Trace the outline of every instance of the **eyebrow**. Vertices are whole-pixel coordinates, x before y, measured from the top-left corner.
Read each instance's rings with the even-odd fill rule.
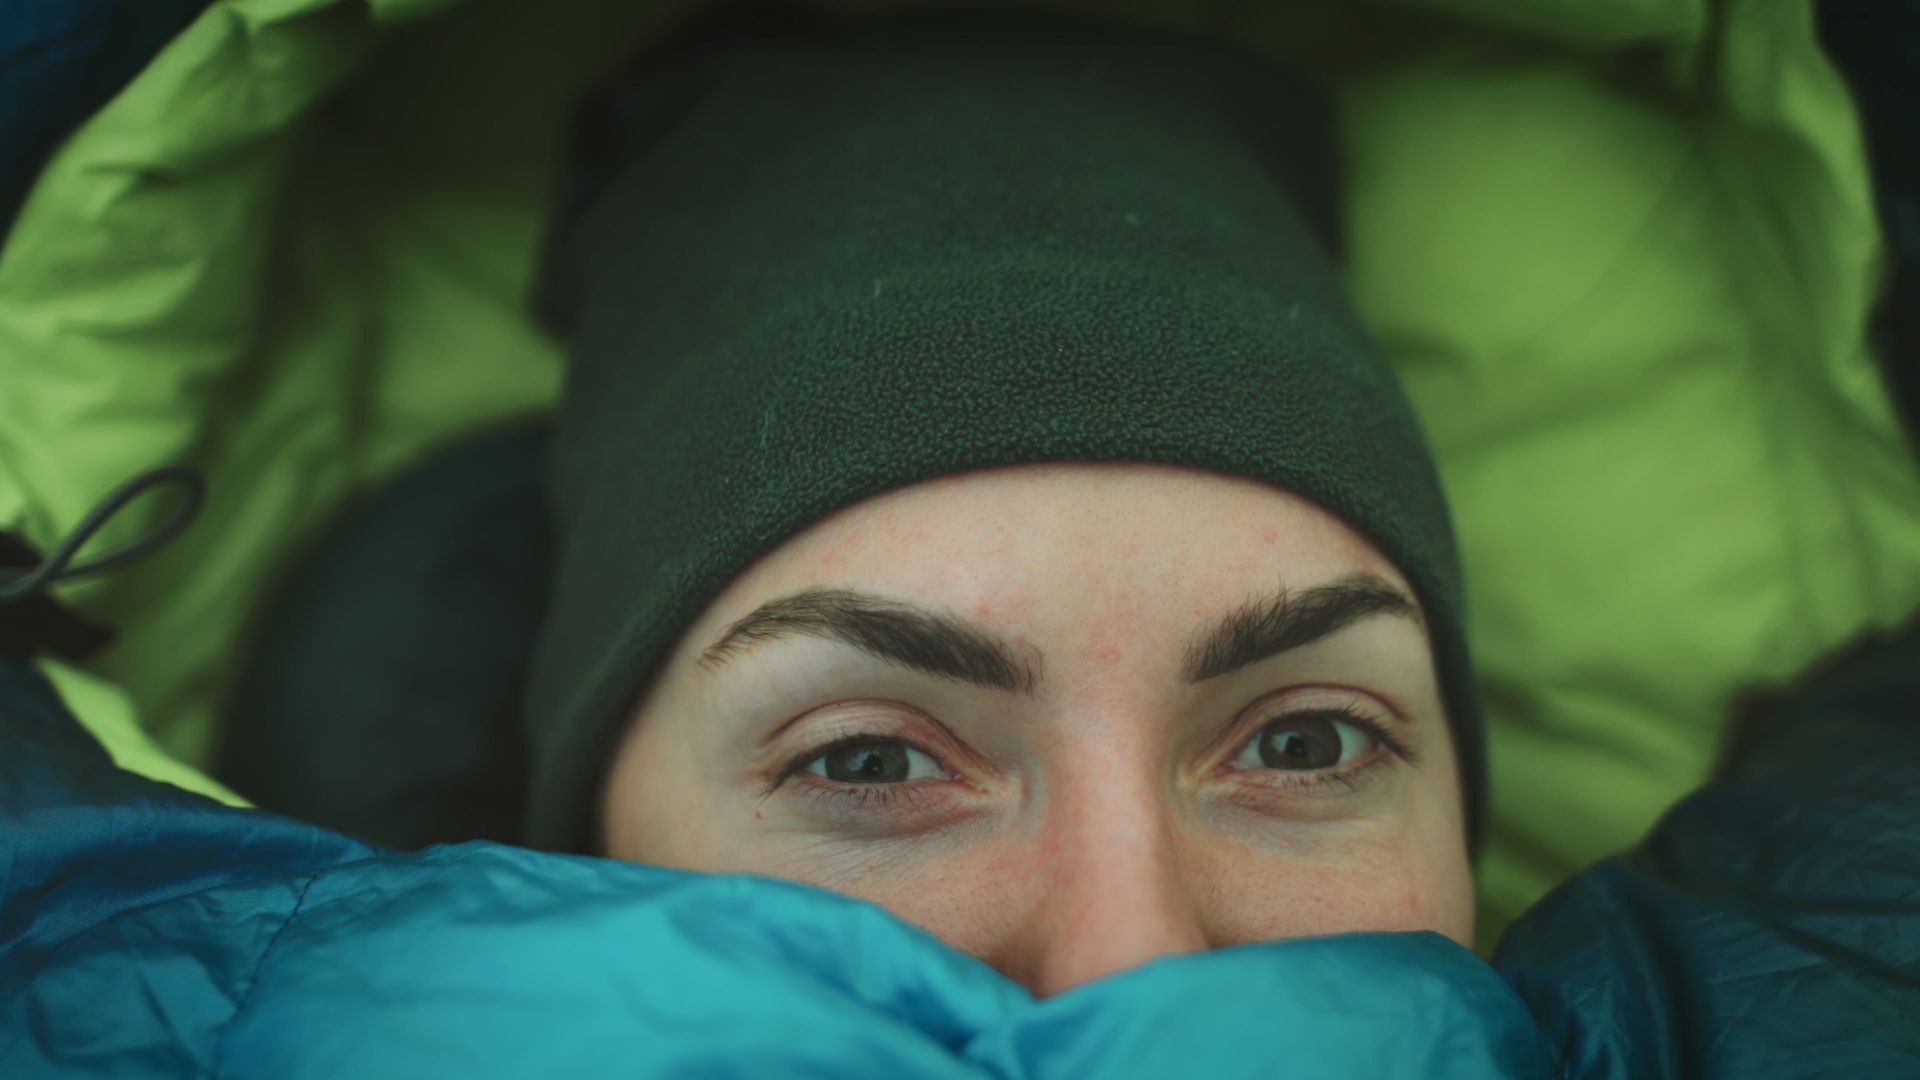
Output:
[[[1249,602],[1195,640],[1186,655],[1186,680],[1191,683],[1203,682],[1321,640],[1362,619],[1381,615],[1405,618],[1424,625],[1417,603],[1406,593],[1381,577],[1368,573],[1354,573],[1333,582],[1294,592],[1283,587],[1274,595]]]
[[[711,669],[760,642],[800,635],[835,640],[913,670],[986,688],[1031,694],[1039,682],[1038,656],[1028,661],[1000,638],[960,618],[922,610],[909,604],[853,590],[807,590],[768,602],[730,626],[700,657],[700,664]],[[1374,574],[1359,573],[1297,592],[1282,588],[1273,595],[1248,602],[1197,638],[1186,652],[1185,681],[1203,682],[1329,637],[1358,620],[1385,615],[1422,622],[1418,605],[1403,591]]]
[[[1038,681],[1036,663],[1020,659],[1017,651],[993,635],[961,619],[916,608],[908,604],[850,590],[810,590],[771,601],[733,624],[699,659],[703,666],[714,667],[759,641],[801,635],[840,641],[887,661],[928,674],[993,689],[1031,694]]]

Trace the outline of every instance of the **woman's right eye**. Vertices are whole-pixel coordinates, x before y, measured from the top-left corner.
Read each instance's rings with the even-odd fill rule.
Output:
[[[1366,757],[1381,747],[1382,742],[1357,715],[1346,713],[1309,713],[1276,718],[1266,725],[1235,758],[1232,764],[1241,769],[1267,769],[1289,772],[1327,771]]]
[[[865,785],[899,783],[923,779],[950,779],[949,775],[930,755],[900,740],[886,739],[854,739],[833,745],[807,763],[802,771],[839,783]]]

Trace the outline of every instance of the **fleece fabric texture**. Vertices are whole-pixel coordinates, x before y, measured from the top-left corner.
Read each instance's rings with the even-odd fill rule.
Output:
[[[1471,836],[1485,795],[1480,717],[1462,627],[1458,570],[1445,503],[1415,418],[1284,188],[1328,154],[1314,100],[1263,57],[1204,41],[1058,17],[975,11],[881,19],[776,42],[731,41],[667,60],[649,57],[588,127],[584,189],[559,226],[545,306],[574,345],[551,471],[559,555],[552,604],[534,664],[527,718],[535,768],[527,823],[533,843],[579,851],[594,841],[589,819],[620,728],[651,669],[710,600],[758,556],[837,509],[886,489],[974,468],[1058,460],[1162,462],[1257,479],[1302,494],[1352,523],[1403,571],[1421,601],[1460,764]]]
[[[1731,701],[1749,686],[1783,680],[1867,625],[1894,622],[1920,602],[1920,480],[1864,334],[1885,250],[1852,99],[1814,32],[1814,4],[1774,0],[1338,0],[1256,5],[1147,0],[1020,0],[1204,32],[1310,68],[1335,101],[1348,289],[1425,425],[1456,522],[1470,600],[1466,614],[1489,731],[1491,818],[1477,883],[1488,938],[1558,880],[1633,841],[1710,772]],[[123,766],[202,789],[223,732],[254,720],[230,708],[262,600],[338,508],[464,432],[548,408],[558,393],[561,351],[527,314],[526,299],[565,153],[566,126],[587,89],[704,2],[629,4],[586,0],[216,0],[51,153],[0,251],[0,525],[45,551],[114,485],[163,461],[192,463],[209,477],[209,499],[194,528],[154,559],[56,594],[119,635],[82,667],[41,662],[65,699]],[[29,108],[4,113],[13,145],[101,71],[88,54],[36,51],[50,68]],[[131,505],[99,541],[109,546],[144,534],[167,507]],[[832,0],[836,12],[924,7],[932,0]]]

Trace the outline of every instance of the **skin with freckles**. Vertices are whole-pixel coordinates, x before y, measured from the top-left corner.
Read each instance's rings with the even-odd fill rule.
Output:
[[[1472,899],[1458,779],[1426,634],[1404,577],[1352,528],[1305,499],[1251,480],[1153,464],[1047,463],[950,476],[873,497],[792,536],[729,585],[682,637],[639,704],[613,763],[602,804],[607,852],[617,857],[705,871],[773,874],[872,900],[1046,995],[1165,954],[1264,940],[1360,930],[1428,929],[1471,943]]]

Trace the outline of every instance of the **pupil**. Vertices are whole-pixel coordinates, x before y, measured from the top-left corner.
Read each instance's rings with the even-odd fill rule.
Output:
[[[1322,718],[1285,718],[1268,728],[1261,739],[1260,751],[1263,762],[1269,768],[1300,771],[1328,768],[1340,763],[1341,741],[1332,721]]]
[[[886,783],[903,781],[909,772],[906,749],[897,743],[863,743],[841,748],[827,754],[826,769],[829,779],[852,783]]]

